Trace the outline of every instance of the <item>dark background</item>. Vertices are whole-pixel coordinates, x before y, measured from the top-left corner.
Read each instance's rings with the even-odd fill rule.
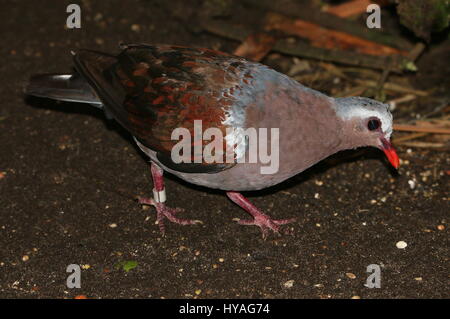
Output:
[[[202,220],[205,224],[185,227],[167,223],[165,238],[159,233],[153,208],[141,208],[134,199],[138,196],[150,196],[152,188],[148,161],[134,145],[129,135],[114,123],[105,120],[102,112],[88,106],[24,98],[22,88],[31,74],[47,72],[66,72],[71,70],[71,49],[88,48],[118,53],[118,42],[164,43],[205,47],[231,52],[240,44],[198,30],[199,16],[210,14],[211,7],[201,1],[76,1],[82,7],[82,29],[65,30],[67,1],[5,1],[0,12],[1,47],[0,84],[0,278],[0,298],[71,298],[83,294],[90,298],[300,298],[429,298],[448,297],[448,151],[399,147],[398,152],[403,162],[398,174],[388,167],[382,153],[376,150],[361,150],[341,153],[277,187],[249,195],[254,203],[275,218],[299,217],[289,229],[292,234],[272,235],[264,242],[257,227],[238,226],[232,219],[247,217],[245,212],[228,200],[222,192],[197,188],[171,177],[167,178],[168,204],[185,208],[184,216]],[[419,72],[410,76],[418,89],[439,88],[448,84],[448,44],[441,42],[431,47],[418,62]],[[67,289],[65,268],[70,264],[83,264],[81,289]],[[364,288],[367,277],[366,267],[370,264],[379,264],[382,271],[381,289]],[[262,60],[281,71],[292,62],[292,58],[276,56],[273,60]],[[425,101],[409,107],[408,112],[419,113],[429,111],[430,104]],[[332,84],[319,81],[310,85],[327,93],[331,92]],[[136,261],[138,266],[127,272],[116,265],[128,261]],[[405,250],[396,248],[397,241],[405,241],[408,245]],[[239,4],[230,9],[239,18]],[[409,180],[417,180],[415,189],[410,189]]]

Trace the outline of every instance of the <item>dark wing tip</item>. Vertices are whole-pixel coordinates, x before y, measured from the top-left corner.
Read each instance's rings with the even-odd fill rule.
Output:
[[[213,163],[209,164],[201,163],[174,163],[171,158],[171,157],[163,153],[157,152],[157,159],[165,166],[175,171],[186,173],[203,173],[212,174],[220,172],[228,169],[236,165],[236,163]]]

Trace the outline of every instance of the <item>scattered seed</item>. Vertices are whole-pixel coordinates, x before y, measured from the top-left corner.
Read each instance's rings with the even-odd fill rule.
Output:
[[[437,229],[441,231],[445,229],[445,226],[441,224],[437,226]]]
[[[346,276],[351,279],[355,279],[356,277],[356,275],[352,273],[346,273]]]
[[[117,226],[117,224],[116,223],[113,223],[109,224],[109,227],[112,228],[116,228]]]
[[[356,295],[354,296],[352,296],[351,299],[361,299],[361,297]]]
[[[197,289],[196,291],[195,289],[195,294],[198,295],[200,295],[202,291],[201,289]]]
[[[131,30],[135,32],[139,32],[140,30],[140,26],[136,24],[132,24],[134,25],[131,25]]]
[[[295,281],[293,280],[289,280],[287,281],[283,284],[285,288],[292,288],[294,284]]]
[[[25,262],[29,260],[29,256],[28,255],[24,255],[22,258],[23,259],[21,260]]]
[[[396,247],[399,249],[405,249],[407,247],[407,243],[404,241],[400,241],[396,243]]]
[[[98,22],[99,21],[103,19],[103,15],[100,13],[96,13],[96,15],[94,17],[94,21]]]

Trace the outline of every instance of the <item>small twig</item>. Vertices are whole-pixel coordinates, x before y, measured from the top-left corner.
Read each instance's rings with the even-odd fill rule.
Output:
[[[413,62],[415,62],[422,53],[426,47],[424,43],[420,42],[418,42],[414,47],[408,54],[408,59]]]
[[[418,122],[415,123],[421,126],[428,126],[432,125],[445,126],[449,126],[450,128],[450,120],[445,118],[439,119],[441,118],[435,118],[427,121],[423,120],[416,121]]]
[[[314,82],[320,80],[325,80],[329,78],[330,77],[330,73],[326,72],[317,72],[309,74],[294,76],[293,78],[298,81],[302,83],[309,83]]]
[[[383,90],[385,82],[386,82],[389,75],[392,67],[393,67],[393,59],[389,55],[388,60],[389,61],[386,66],[382,73],[382,74],[377,83],[376,87],[376,91],[375,98],[378,100],[384,101],[385,99],[385,95]]]
[[[441,143],[424,142],[420,142],[419,141],[415,142],[406,142],[401,144],[409,147],[424,148],[442,148],[446,146],[445,144]]]
[[[250,35],[235,49],[234,54],[257,62],[262,60],[271,50],[277,39],[273,36],[269,34],[265,33],[255,33]]]
[[[341,67],[341,70],[345,73],[355,73],[362,74],[362,76],[357,76],[356,78],[353,74],[350,78],[350,79],[359,78],[370,78],[375,80],[379,78],[379,72],[376,70],[358,67],[352,67],[346,66],[348,67]]]
[[[366,12],[367,7],[371,4],[371,0],[353,0],[351,1],[345,2],[341,4],[335,5],[329,5],[325,7],[322,11],[335,15],[339,17],[344,18],[352,16]]]
[[[334,97],[346,97],[357,96],[361,96],[367,89],[367,87],[363,86],[356,86],[342,93],[334,95],[336,96]]]
[[[412,94],[407,94],[407,95],[388,101],[389,107],[390,105],[390,110],[393,111],[396,107],[398,105],[404,103],[409,102],[417,98],[417,96]]]
[[[339,68],[336,65],[329,63],[322,62],[318,64],[329,72],[337,76],[345,79],[350,80],[350,77],[347,75]]]
[[[383,89],[387,90],[406,93],[410,93],[419,96],[428,96],[428,92],[420,90],[416,90],[412,88],[402,86],[398,84],[390,82],[388,82],[383,85]],[[355,79],[355,83],[356,82],[362,85],[366,85],[368,87],[375,88],[377,87],[377,83],[376,81],[368,80],[363,80]]]
[[[423,119],[428,118],[437,114],[442,113],[450,112],[450,106],[446,104],[443,104],[435,109],[435,110],[428,113],[422,116]],[[444,117],[444,119],[446,118],[448,117]]]
[[[412,50],[408,53],[406,62],[403,66],[404,69],[409,71],[413,71],[413,72],[417,71],[417,67],[414,62],[415,62],[424,50],[425,48],[425,44],[418,42]]]
[[[394,138],[394,143],[397,144],[401,144],[406,141],[410,141],[410,140],[423,137],[428,135],[430,133],[414,133],[406,136],[403,136],[398,138]]]
[[[435,127],[421,126],[405,124],[394,124],[393,126],[394,130],[399,131],[421,132],[427,133],[442,134],[450,134],[450,129],[446,128],[439,128]]]

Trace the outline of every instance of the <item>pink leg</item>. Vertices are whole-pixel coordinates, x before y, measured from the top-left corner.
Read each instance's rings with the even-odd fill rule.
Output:
[[[159,226],[161,232],[164,236],[165,231],[164,218],[166,218],[171,222],[183,225],[188,225],[200,223],[202,222],[198,220],[183,219],[176,217],[176,214],[184,210],[177,208],[170,208],[165,205],[165,189],[163,175],[163,171],[158,165],[151,161],[151,170],[154,187],[153,191],[154,195],[154,198],[139,198],[139,203],[141,204],[155,206],[157,213],[157,223]]]
[[[268,234],[269,229],[279,234],[279,225],[287,224],[295,221],[295,218],[279,220],[274,220],[260,210],[256,207],[247,199],[240,193],[236,192],[228,191],[227,195],[231,200],[242,208],[255,218],[251,220],[239,220],[238,223],[242,225],[254,225],[260,227],[264,238],[266,238]]]

